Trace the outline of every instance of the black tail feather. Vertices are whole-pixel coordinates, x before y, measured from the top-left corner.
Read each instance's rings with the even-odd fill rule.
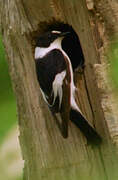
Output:
[[[97,145],[101,143],[102,141],[102,139],[101,138],[95,130],[87,121],[82,115],[81,113],[75,110],[71,109],[70,114],[70,120],[80,129],[83,134],[87,139],[88,144],[92,144]]]

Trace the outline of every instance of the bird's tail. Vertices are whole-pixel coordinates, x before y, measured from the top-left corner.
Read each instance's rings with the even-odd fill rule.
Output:
[[[82,114],[78,111],[71,108],[70,113],[70,120],[80,129],[83,134],[87,139],[88,144],[99,145],[102,141],[102,139],[101,138],[95,130],[88,122]]]

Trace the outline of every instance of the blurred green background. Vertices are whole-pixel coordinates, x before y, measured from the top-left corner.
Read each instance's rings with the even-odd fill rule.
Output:
[[[110,50],[108,53],[111,64],[111,65],[110,72],[111,70],[110,74],[112,82],[116,89],[117,92],[118,88],[118,41],[116,41],[111,45]],[[117,37],[116,39],[118,39]]]
[[[0,35],[0,180],[21,180],[22,178],[22,173],[23,163],[21,155],[19,143],[18,138],[18,134],[19,134],[17,126],[17,120],[16,105],[15,96],[14,96],[11,84],[10,78],[8,72],[8,68],[6,60],[4,48],[2,43],[2,39]]]
[[[13,126],[17,119],[16,114],[16,106],[15,97],[14,97],[12,89],[11,84],[10,78],[8,72],[8,68],[7,63],[5,59],[5,52],[2,43],[1,36],[0,39],[0,143],[2,142],[5,136],[9,129]]]

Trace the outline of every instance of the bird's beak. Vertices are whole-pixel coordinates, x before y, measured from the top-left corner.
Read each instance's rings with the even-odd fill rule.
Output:
[[[60,37],[64,37],[70,34],[70,32],[63,32],[59,34]]]

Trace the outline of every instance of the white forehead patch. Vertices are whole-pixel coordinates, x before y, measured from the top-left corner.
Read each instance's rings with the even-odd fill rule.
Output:
[[[54,30],[53,29],[52,33],[56,33],[60,34],[62,32]]]

